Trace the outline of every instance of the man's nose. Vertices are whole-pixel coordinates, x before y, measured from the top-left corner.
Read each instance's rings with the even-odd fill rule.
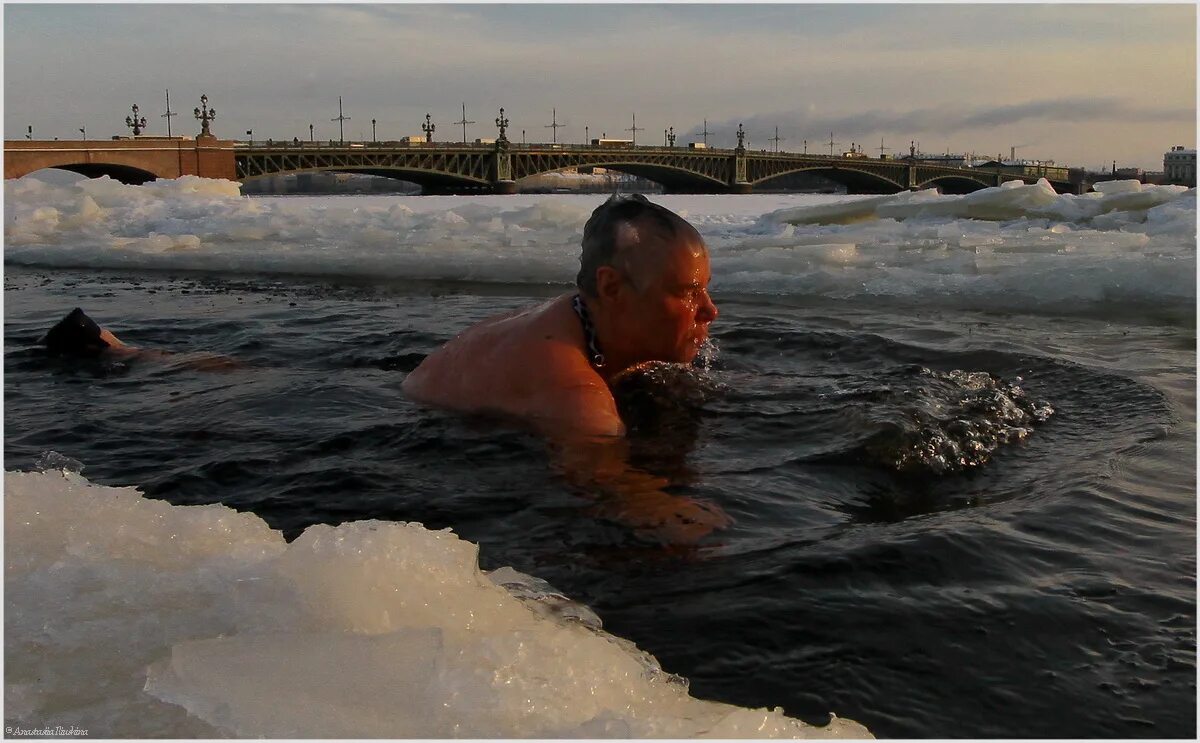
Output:
[[[710,295],[706,291],[703,295],[703,300],[697,310],[697,321],[703,323],[711,323],[716,319],[719,313],[717,308]]]

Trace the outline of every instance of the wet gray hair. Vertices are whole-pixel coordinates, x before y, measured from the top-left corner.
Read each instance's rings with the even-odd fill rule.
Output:
[[[673,238],[687,222],[665,207],[652,203],[641,193],[623,197],[614,195],[594,210],[585,225],[581,244],[580,267],[576,280],[577,287],[588,296],[597,296],[596,273],[599,267],[614,265],[620,247],[619,240],[622,225],[632,225],[643,219],[649,219],[667,235]]]

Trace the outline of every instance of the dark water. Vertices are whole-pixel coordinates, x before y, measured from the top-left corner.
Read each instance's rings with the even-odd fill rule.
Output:
[[[416,408],[399,393],[403,376],[428,352],[478,318],[561,291],[546,287],[332,283],[327,279],[263,280],[178,274],[76,273],[7,268],[5,294],[5,467],[27,469],[48,449],[75,458],[93,482],[131,486],[179,505],[218,502],[256,513],[291,537],[309,525],[370,518],[417,521],[479,542],[485,569],[508,565],[545,579],[599,613],[608,631],[631,640],[690,681],[693,695],[748,706],[782,706],[788,714],[821,723],[829,711],[860,721],[880,737],[1195,737],[1195,325],[1191,315],[1069,317],[906,311],[719,296],[718,357],[706,373],[665,370],[623,391],[637,463],[672,480],[672,492],[715,501],[737,522],[695,550],[665,549],[590,515],[587,500],[555,475],[543,444],[531,436]],[[70,365],[49,361],[31,347],[42,332],[77,304],[132,345],[235,355],[246,367],[224,372],[202,372],[158,362]]]

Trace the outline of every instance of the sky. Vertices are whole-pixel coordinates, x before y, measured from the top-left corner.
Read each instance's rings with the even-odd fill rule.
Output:
[[[338,96],[343,100],[345,139],[370,139],[373,118],[379,140],[419,134],[429,112],[437,140],[461,140],[464,102],[468,139],[497,136],[494,121],[504,106],[511,141],[550,142],[556,121],[558,141],[582,142],[585,135],[629,138],[635,114],[638,143],[663,143],[663,131],[672,126],[680,144],[699,139],[706,121],[710,145],[733,146],[739,122],[746,130],[748,148],[817,152],[841,151],[857,143],[869,154],[906,152],[914,139],[922,152],[1001,154],[1098,169],[1112,166],[1162,170],[1163,153],[1175,145],[1196,146],[1196,6],[1189,4],[941,4],[772,4],[768,5],[498,4],[237,5],[223,4],[8,4],[4,6],[4,138],[22,138],[31,124],[35,138],[105,138],[122,133],[135,102],[153,134],[166,134],[165,91],[170,89],[173,134],[199,133],[193,110],[204,93],[217,114],[212,131],[221,138],[307,139],[311,123],[317,139],[338,138]]]

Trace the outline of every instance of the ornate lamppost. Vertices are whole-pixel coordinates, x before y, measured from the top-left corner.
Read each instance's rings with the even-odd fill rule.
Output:
[[[737,150],[744,151],[745,147],[744,148],[745,133],[743,127],[744,126],[740,123],[736,134],[738,143]]]
[[[246,133],[249,139],[249,144],[253,146],[253,130],[249,128],[246,132]]]
[[[504,108],[500,108],[500,115],[495,120],[495,124],[499,130],[498,142],[507,143],[506,130],[509,124],[509,120],[504,115]]]
[[[81,127],[79,130],[84,140],[87,140],[86,133],[86,127]]]
[[[146,126],[146,120],[144,116],[139,119],[139,107],[135,104],[132,105],[132,117],[126,116],[126,125],[133,129],[134,136],[140,135]]]
[[[376,131],[376,119],[373,118],[371,121],[372,127],[372,143],[377,142]]]
[[[432,142],[432,136],[437,126],[431,122],[431,114],[427,113],[425,123],[421,126],[422,130],[425,134],[427,143]]]
[[[310,143],[314,142],[314,126],[311,122],[309,126],[310,134]]]
[[[669,129],[667,140],[668,138],[669,147],[673,148],[675,144],[676,136],[673,131],[673,125]]]
[[[194,109],[194,117],[202,122],[202,130],[200,136],[208,137],[212,137],[209,125],[211,121],[215,119],[216,114],[215,109],[208,107],[208,100],[206,95],[202,94],[201,99],[201,107]]]

